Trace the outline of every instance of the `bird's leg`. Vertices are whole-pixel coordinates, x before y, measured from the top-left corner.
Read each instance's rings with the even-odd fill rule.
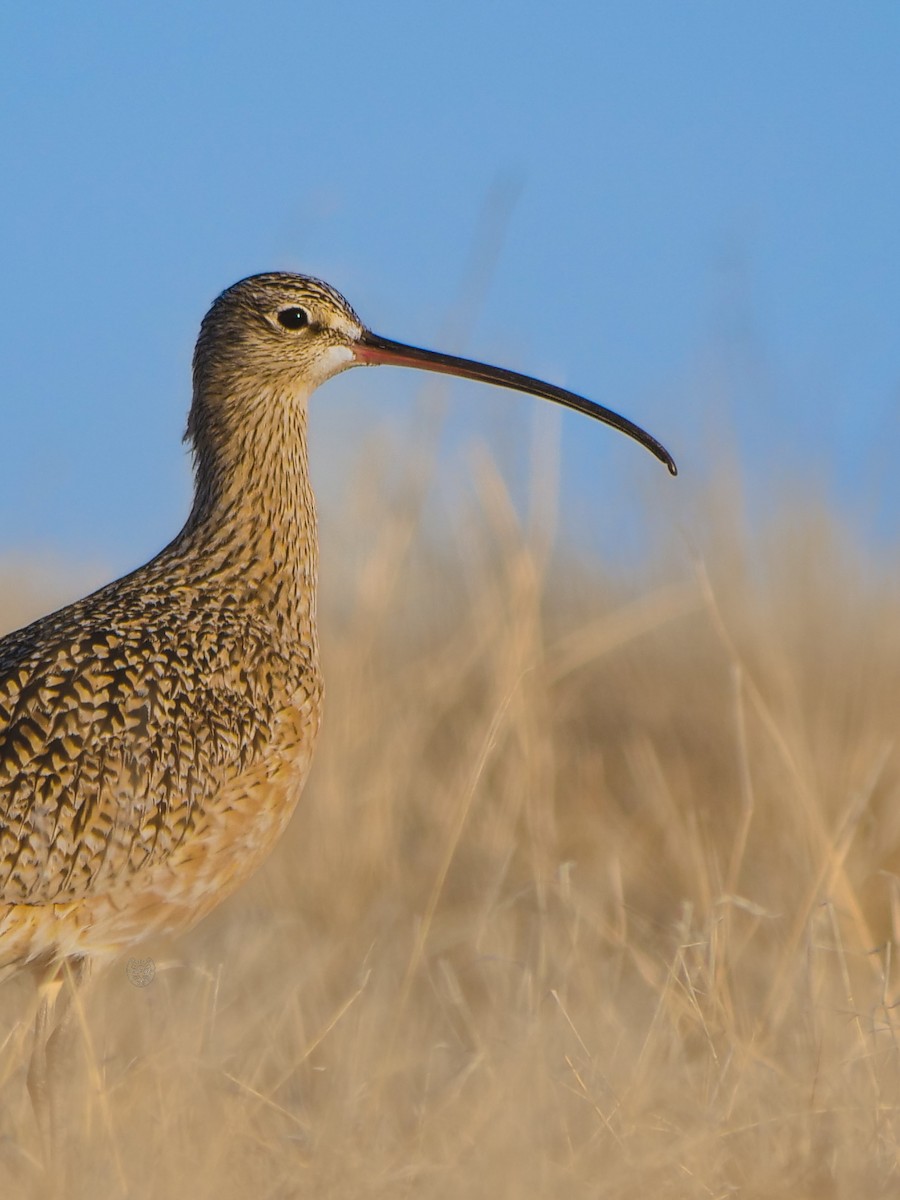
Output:
[[[27,1076],[27,1086],[40,1135],[45,1163],[52,1157],[53,1136],[48,1065],[48,1042],[53,1029],[56,1005],[63,982],[59,966],[55,965],[38,984],[38,1005],[34,1024],[33,1041]]]
[[[38,984],[38,1007],[35,1020],[33,1045],[27,1076],[27,1085],[40,1134],[45,1165],[49,1170],[55,1166],[60,1153],[65,1126],[66,1098],[62,1092],[71,1082],[70,1064],[73,1028],[72,1013],[75,990],[88,973],[87,959],[74,959],[55,964]]]

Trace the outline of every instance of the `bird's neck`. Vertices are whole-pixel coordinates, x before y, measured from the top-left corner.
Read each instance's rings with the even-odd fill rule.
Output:
[[[238,601],[258,609],[286,635],[315,640],[315,611],[318,555],[315,503],[308,470],[306,397],[257,395],[237,398],[232,406],[233,428],[222,422],[203,423],[193,429],[196,467],[195,496],[192,512],[177,542],[178,552],[189,556],[209,586],[226,590]]]

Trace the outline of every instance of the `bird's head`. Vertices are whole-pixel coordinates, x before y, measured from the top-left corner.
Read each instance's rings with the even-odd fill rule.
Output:
[[[254,275],[235,284],[217,298],[203,321],[194,357],[194,399],[187,432],[196,445],[201,430],[236,430],[255,408],[305,400],[314,389],[333,376],[356,365],[390,365],[412,367],[476,380],[536,395],[581,412],[615,428],[640,442],[676,474],[674,460],[660,443],[633,422],[579,395],[520,373],[386,339],[366,328],[348,302],[330,286],[312,277],[284,273]]]
[[[320,280],[286,273],[269,273],[249,277],[228,288],[215,301],[203,321],[194,356],[195,386],[215,387],[246,380],[258,390],[273,388],[282,393],[309,393],[332,376],[355,365],[353,349],[365,329],[354,311],[339,293]]]

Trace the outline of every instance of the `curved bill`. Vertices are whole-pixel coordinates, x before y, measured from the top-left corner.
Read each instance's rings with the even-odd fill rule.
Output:
[[[415,347],[387,339],[366,330],[352,348],[358,363],[369,365],[390,365],[412,367],[492,384],[530,394],[555,402],[603,422],[636,440],[664,463],[673,477],[678,472],[673,458],[661,443],[636,424],[614,412],[575,393],[520,373],[471,360]]]

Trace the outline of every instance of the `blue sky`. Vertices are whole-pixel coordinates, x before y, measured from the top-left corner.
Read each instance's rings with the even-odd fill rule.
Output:
[[[132,6],[102,1],[85,4],[4,5],[0,21],[0,135],[4,180],[0,201],[3,238],[0,553],[26,552],[126,569],[149,557],[179,529],[190,500],[189,464],[180,439],[189,398],[189,360],[199,320],[216,292],[247,273],[283,267],[320,275],[339,288],[374,329],[397,339],[463,352],[546,377],[627,413],[667,443],[683,472],[678,482],[635,445],[572,414],[561,417],[564,528],[599,545],[642,534],[616,515],[636,508],[636,491],[662,500],[666,522],[691,520],[678,507],[717,471],[739,471],[760,510],[782,492],[825,494],[871,544],[896,546],[900,532],[900,488],[892,465],[900,428],[900,7],[896,3],[708,2],[412,3],[205,2]],[[383,421],[403,427],[420,389],[411,371],[351,371],[315,397],[315,453],[323,505],[340,492],[370,431]],[[515,478],[534,436],[551,439],[558,427],[529,400],[463,383],[447,394],[448,431],[436,471],[452,489],[469,478],[467,445],[481,435]]]

